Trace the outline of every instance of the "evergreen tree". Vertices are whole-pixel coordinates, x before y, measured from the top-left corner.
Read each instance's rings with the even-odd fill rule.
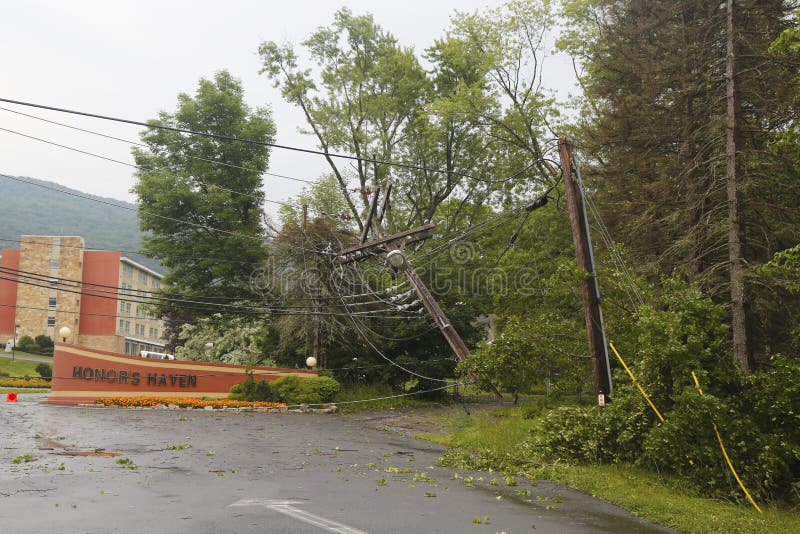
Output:
[[[748,267],[797,242],[800,232],[800,200],[797,171],[784,156],[769,146],[793,116],[792,98],[795,82],[789,74],[791,65],[768,55],[769,46],[786,27],[789,1],[731,1],[735,17],[728,19],[731,6],[715,1],[594,0],[569,3],[568,12],[579,29],[563,40],[564,46],[583,58],[586,70],[583,80],[588,102],[582,133],[584,153],[596,156],[586,174],[615,236],[627,242],[648,265],[647,273],[655,280],[677,268],[719,300],[731,304],[736,354],[742,368],[748,368],[749,330],[759,338],[774,337],[777,332],[764,317],[779,311],[756,287]]]

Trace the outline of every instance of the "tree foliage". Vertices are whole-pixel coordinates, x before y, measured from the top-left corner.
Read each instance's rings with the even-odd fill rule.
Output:
[[[140,134],[148,149],[134,149],[134,157],[139,169],[133,191],[139,199],[139,223],[144,233],[143,250],[170,270],[163,282],[171,292],[191,296],[233,297],[246,298],[252,294],[248,282],[254,266],[265,258],[262,206],[264,200],[261,175],[268,167],[269,148],[265,146],[209,136],[215,135],[271,142],[276,130],[267,109],[251,110],[245,102],[241,83],[222,70],[212,80],[202,79],[194,95],[180,94],[176,111],[172,113],[161,112],[150,124],[200,132],[208,135],[187,135],[171,130],[150,129]],[[212,308],[174,304],[160,305],[161,311],[184,312],[194,317],[213,313]]]
[[[276,359],[271,346],[266,319],[257,317],[232,316],[225,314],[217,313],[198,320],[194,323],[183,324],[179,337],[184,343],[175,350],[178,359],[219,362],[246,365],[274,365]]]
[[[561,41],[586,67],[582,80],[587,100],[580,137],[591,164],[584,173],[611,231],[628,245],[653,281],[679,268],[689,280],[698,282],[704,292],[730,304],[729,289],[733,282],[728,273],[733,263],[752,267],[769,259],[772,254],[800,241],[800,192],[797,170],[787,153],[770,149],[774,141],[795,117],[796,65],[767,53],[771,43],[786,28],[788,1],[737,2],[737,93],[740,110],[734,118],[738,129],[736,193],[742,208],[740,233],[745,245],[736,261],[729,256],[732,220],[729,216],[730,191],[726,191],[726,107],[725,62],[726,58],[725,5],[714,1],[686,1],[670,2],[595,0],[568,3],[568,12],[573,30]],[[764,340],[781,336],[764,317],[776,317],[787,311],[760,289],[755,270],[748,270],[744,305],[749,309],[749,325],[764,362]]]

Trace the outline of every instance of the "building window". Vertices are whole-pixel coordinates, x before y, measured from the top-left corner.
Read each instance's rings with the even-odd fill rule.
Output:
[[[130,321],[127,321],[127,319],[124,323],[124,332],[126,333],[130,333]]]
[[[133,274],[133,267],[127,263],[123,263],[122,268],[123,277],[124,276],[130,278]]]
[[[121,319],[119,321],[119,330],[122,331],[124,330],[124,321],[125,320]]]
[[[58,259],[51,259],[50,263],[51,269],[55,270],[59,269],[59,266],[60,264]]]
[[[58,280],[54,278],[52,278],[49,280],[49,284],[51,288],[54,288],[58,286]]]
[[[56,298],[54,297],[49,297],[49,299],[48,306],[52,308],[56,307]]]
[[[159,337],[159,331],[156,327],[154,330],[154,335],[152,337],[156,339],[160,338]]]
[[[130,302],[127,302],[125,303],[126,313],[130,314],[131,312],[131,306],[132,306]]]
[[[152,287],[157,289],[160,288],[160,281],[153,277],[152,282]]]
[[[56,322],[56,321],[55,317],[48,317],[47,320],[47,326],[50,327],[54,327]]]
[[[145,285],[148,281],[148,275],[147,273],[143,271],[139,271],[138,273],[138,277],[139,281],[145,283]]]

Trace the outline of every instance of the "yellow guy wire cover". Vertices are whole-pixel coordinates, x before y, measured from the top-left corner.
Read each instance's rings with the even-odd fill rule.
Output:
[[[660,421],[663,423],[665,420],[661,413],[659,411],[646,393],[635,377],[631,370],[630,370],[612,342],[608,343],[629,376],[649,405],[655,413]]]
[[[713,428],[725,460],[729,468],[743,492],[744,492],[747,498],[754,508],[760,513],[762,513],[762,511],[749,492],[738,475],[726,450],[723,441],[716,424],[712,421]],[[700,396],[703,396],[703,392],[700,386],[699,381],[694,371],[691,372],[691,373],[697,388]]]

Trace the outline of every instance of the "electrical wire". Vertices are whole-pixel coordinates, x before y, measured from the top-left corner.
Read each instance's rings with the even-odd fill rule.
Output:
[[[150,129],[156,129],[197,136],[269,147],[272,148],[353,161],[404,168],[414,170],[459,176],[474,180],[480,179],[465,173],[431,168],[423,166],[405,163],[388,161],[312,149],[297,147],[269,142],[207,132],[203,132],[157,124],[92,113],[4,98],[0,97],[0,102],[13,104],[81,116],[110,121],[134,125]]]
[[[61,277],[50,274],[38,273],[10,267],[0,266],[0,272],[9,275],[17,275],[21,273],[23,277],[37,279],[41,281],[50,282],[54,280],[65,282],[68,287],[87,286],[93,291],[126,296],[138,296],[154,300],[161,300],[173,302],[199,303],[226,306],[231,305],[189,300],[184,299],[206,298],[211,299],[218,298],[213,296],[193,295],[188,296],[177,293],[166,293],[141,290],[130,287],[108,285]],[[351,305],[357,305],[389,303],[383,300],[356,302]],[[351,298],[351,295],[342,295],[334,298]],[[372,294],[366,293],[358,296],[369,296]],[[305,299],[316,299],[316,297],[306,297]],[[117,291],[105,291],[110,288]],[[141,291],[150,295],[141,295]],[[342,305],[330,305],[336,307]],[[239,300],[249,300],[247,299],[235,299]]]
[[[25,179],[0,173],[0,177],[6,178],[37,187],[72,196],[137,213],[144,213],[154,217],[207,230],[214,232],[218,232],[238,237],[265,242],[263,238],[247,235],[220,229],[201,224],[174,218],[123,205],[118,204],[94,197],[60,189],[42,184],[35,183]],[[337,254],[331,252],[315,251],[311,252],[333,256]],[[302,248],[282,241],[280,244],[292,248]],[[289,204],[283,203],[291,207],[296,207]]]
[[[111,291],[103,289],[97,289],[84,286],[100,284],[83,283],[78,281],[13,269],[5,267],[0,267],[0,274],[4,274],[19,277],[37,282],[47,282],[46,287],[60,291],[66,291],[64,287],[73,288],[82,287],[89,292],[82,293],[88,296],[103,297],[110,295],[120,301],[151,305],[166,303],[180,304],[184,309],[199,309],[195,307],[187,307],[186,304],[197,305],[213,305],[215,309],[222,308],[233,311],[248,310],[271,313],[300,309],[315,309],[319,306],[255,306],[240,304],[232,304],[212,303],[195,300],[148,296],[139,294],[137,290],[130,288],[115,288],[122,291]],[[372,313],[403,312],[395,306],[393,309],[385,309],[367,310]],[[357,306],[383,303],[378,300],[364,303],[352,303],[351,306]],[[330,304],[323,307],[328,308],[344,307],[338,304]],[[120,298],[120,296],[137,298]],[[54,287],[53,281],[57,281]]]
[[[47,242],[43,242],[6,238],[0,238],[0,242],[5,242],[22,244],[22,243],[39,246],[44,246],[51,247],[53,243]],[[234,263],[253,265],[259,265],[263,263],[262,261],[254,262],[255,261],[234,260],[227,258],[223,258],[211,256],[205,256],[201,259],[211,259],[216,261]],[[105,250],[103,249],[99,249],[87,248],[84,246],[61,244],[61,248],[74,248],[88,251],[92,251]],[[114,251],[129,254],[136,254],[148,257],[143,251],[132,251],[128,250],[114,249]],[[183,258],[195,258],[192,256],[186,256]]]
[[[164,171],[157,167],[141,166],[98,154],[33,136],[9,129],[0,127],[0,131],[4,131],[16,135],[75,152],[93,157],[146,172],[151,171]],[[260,197],[262,196],[236,191],[219,185],[208,183],[202,185],[230,193],[248,197],[282,206],[300,209],[301,207],[284,202]],[[176,173],[169,171],[164,174],[180,178]],[[257,172],[243,167],[238,167],[253,172]]]
[[[411,370],[396,362],[387,356],[369,339],[353,316],[349,317],[355,329],[372,349],[382,358],[391,364],[411,375],[423,379],[432,381],[445,382],[445,380],[425,376]],[[343,265],[338,267],[343,271]],[[343,299],[342,303],[346,303]]]
[[[277,310],[269,308],[247,307],[240,307],[237,309],[232,309],[227,313],[249,316],[260,316],[265,315],[280,316],[284,315],[305,316],[342,316],[359,315],[367,317],[374,317],[384,319],[396,319],[407,320],[409,315],[397,315],[393,316],[381,315],[383,311],[388,312],[401,313],[394,310],[381,310],[359,311],[346,313],[328,312],[293,312],[282,309]],[[63,292],[91,297],[107,299],[118,301],[142,304],[152,304],[143,300],[129,299],[108,295],[100,295],[83,291],[64,288],[53,288],[48,284],[38,284],[34,282],[0,276],[0,280],[4,280],[30,286],[52,289]],[[183,306],[182,308],[188,310],[197,310],[207,312],[213,309],[190,306]]]
[[[27,117],[44,122],[56,125],[108,139],[119,141],[124,143],[151,149],[149,145],[135,141],[121,138],[95,131],[47,119],[0,106],[0,110]],[[252,172],[256,172],[256,170],[241,166],[192,155],[184,154],[183,156],[190,159],[201,161],[215,165],[223,166]],[[314,185],[316,181],[288,176],[285,175],[267,172],[264,172],[260,174]],[[163,153],[156,153],[159,155],[163,157]]]
[[[162,215],[110,202],[102,199],[67,191],[26,180],[22,178],[0,173],[0,176],[5,178],[48,190],[99,203],[121,209],[138,213],[143,213],[154,217],[211,231],[258,241],[263,241],[263,239],[255,236],[250,236],[216,228],[206,225],[185,221]]]

